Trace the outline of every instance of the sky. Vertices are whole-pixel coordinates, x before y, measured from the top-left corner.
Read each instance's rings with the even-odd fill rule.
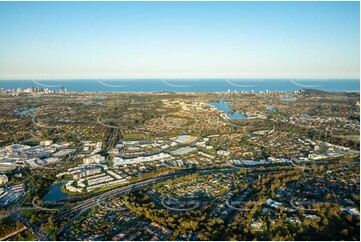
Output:
[[[0,79],[63,78],[360,78],[360,9],[359,2],[0,2]]]

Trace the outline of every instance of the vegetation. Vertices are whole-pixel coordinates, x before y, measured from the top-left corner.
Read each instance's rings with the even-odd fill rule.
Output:
[[[23,227],[23,226],[21,223],[15,222],[10,216],[6,217],[0,218],[0,238],[1,238]]]

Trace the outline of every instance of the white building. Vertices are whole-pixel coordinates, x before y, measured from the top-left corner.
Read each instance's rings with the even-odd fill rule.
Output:
[[[93,155],[89,157],[84,158],[83,161],[84,164],[90,164],[99,163],[105,161],[105,157],[102,156],[98,154],[94,155]]]
[[[52,144],[54,142],[51,140],[44,140],[46,141],[41,141],[40,144],[42,146],[48,146]]]
[[[150,156],[133,158],[129,159],[124,159],[119,157],[115,157],[113,161],[114,163],[114,167],[117,167],[122,165],[131,164],[141,163],[146,162],[150,162],[154,161],[167,159],[171,158],[171,155],[164,153],[161,153],[153,155]]]
[[[0,185],[5,184],[8,182],[8,177],[5,175],[0,175]]]
[[[224,150],[220,149],[222,150],[217,150],[217,154],[219,155],[226,156],[230,155],[230,152],[229,152],[225,150]]]

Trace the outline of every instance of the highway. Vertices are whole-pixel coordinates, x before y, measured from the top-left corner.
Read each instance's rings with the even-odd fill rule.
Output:
[[[21,215],[22,208],[22,204],[24,201],[24,197],[23,197],[19,199],[8,209],[8,213],[14,221],[22,223],[25,226],[32,229],[34,235],[36,236],[37,240],[44,240],[46,236],[46,232],[34,224],[32,224],[25,218]]]
[[[126,194],[155,184],[161,182],[178,177],[196,173],[200,175],[204,175],[216,173],[229,173],[238,171],[240,169],[231,167],[226,169],[198,170],[175,170],[174,173],[148,179],[108,190],[100,194],[99,193],[95,194],[91,197],[86,198],[82,201],[74,200],[74,205],[66,210],[54,216],[54,221],[58,221],[63,218],[69,218],[68,222],[56,232],[57,236],[65,230],[70,227],[74,220],[78,218],[82,214],[88,210],[96,206],[103,201],[109,200],[117,196]],[[9,208],[8,212],[13,218],[15,220],[22,223],[27,227],[32,229],[38,240],[49,240],[51,235],[52,234],[46,235],[45,231],[40,229],[41,224],[48,222],[48,220],[45,220],[32,224],[25,218],[20,213],[22,209],[22,202],[19,200]],[[65,206],[50,209],[39,207],[33,199],[33,206],[38,209],[43,210],[63,210]],[[255,174],[260,173],[264,173],[267,171],[260,171],[256,172],[252,172]],[[269,171],[266,173],[276,173],[280,171]]]
[[[222,172],[226,173],[238,171],[238,169],[218,169],[202,171],[184,171],[153,178],[124,186],[113,189],[91,198],[85,200],[81,202],[81,204],[75,206],[69,210],[61,213],[53,217],[54,221],[57,221],[65,217],[70,217],[74,215],[76,219],[80,214],[89,209],[97,205],[99,202],[114,198],[114,197],[141,189],[145,187],[177,177],[197,173],[201,175],[205,175],[210,174]],[[72,217],[63,227],[58,230],[58,234],[66,229],[74,220]],[[35,224],[39,226],[43,223],[47,222],[49,220],[44,220]],[[45,237],[39,237],[43,240],[49,240],[49,235]]]
[[[107,191],[100,195],[85,200],[80,204],[75,206],[70,210],[59,214],[53,217],[55,221],[72,214],[75,212],[88,209],[98,204],[99,202],[113,198],[120,195],[135,191],[148,186],[171,179],[175,178],[177,176],[183,176],[194,173],[198,173],[202,175],[210,174],[220,172],[224,172],[229,173],[227,172],[237,171],[237,169],[215,169],[217,170],[199,171],[184,171],[163,176],[159,177],[152,178],[144,181],[140,181],[136,183],[124,186]]]
[[[85,200],[81,201],[75,201],[76,204],[68,210],[62,212],[54,216],[53,219],[54,221],[58,221],[63,218],[71,218],[63,227],[59,229],[56,233],[58,235],[63,231],[69,227],[73,221],[77,218],[84,212],[96,206],[103,201],[109,200],[117,196],[126,194],[155,184],[161,182],[178,177],[196,173],[200,175],[206,175],[220,172],[225,173],[237,172],[240,169],[234,168],[226,168],[228,169],[197,170],[189,170],[183,171],[175,170],[174,173],[141,181],[112,189],[90,198],[86,198]],[[27,227],[32,229],[38,240],[50,240],[51,234],[46,235],[45,231],[40,229],[41,224],[48,222],[48,220],[39,221],[39,222],[31,224],[27,219],[23,217],[20,213],[22,209],[21,203],[17,202],[15,206],[14,204],[11,209],[9,207],[8,213],[11,214],[14,219],[22,223]],[[48,209],[40,207],[33,202],[39,210],[54,210],[58,209],[60,210],[65,207],[59,208]],[[272,173],[278,171],[273,171]]]

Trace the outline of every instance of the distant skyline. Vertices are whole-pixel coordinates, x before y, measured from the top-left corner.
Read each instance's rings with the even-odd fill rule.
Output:
[[[360,10],[359,2],[0,2],[0,79],[30,79],[34,78],[53,79],[106,78],[302,78],[358,79],[360,74]]]

